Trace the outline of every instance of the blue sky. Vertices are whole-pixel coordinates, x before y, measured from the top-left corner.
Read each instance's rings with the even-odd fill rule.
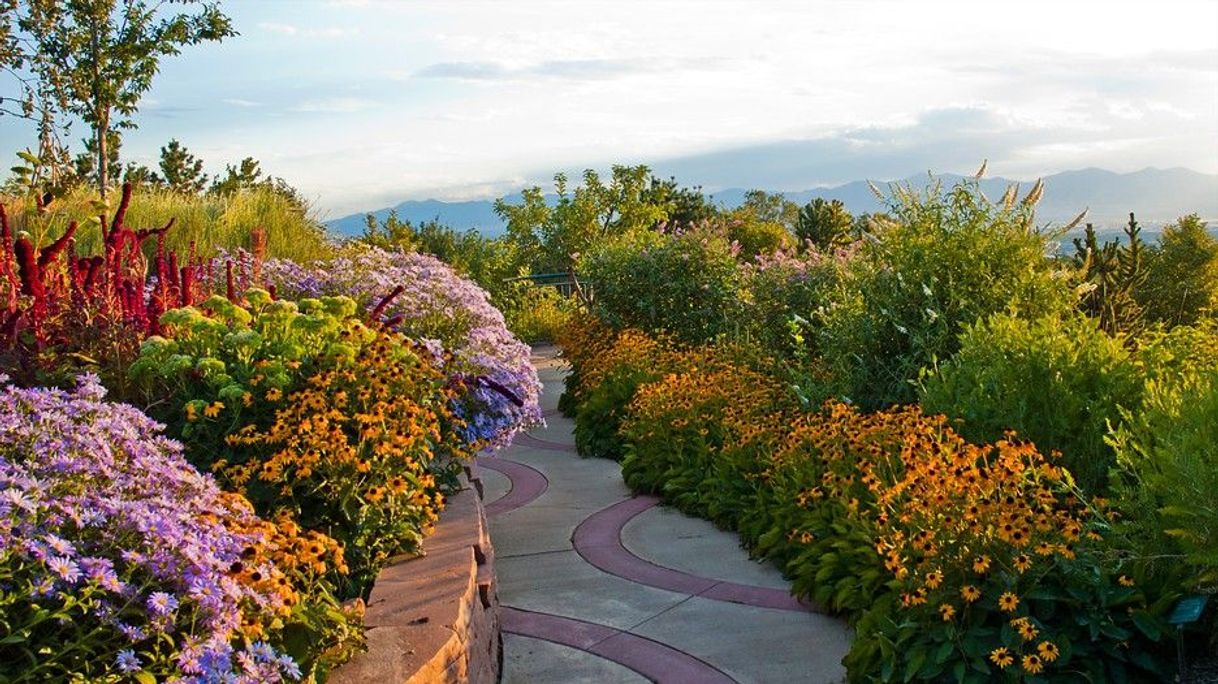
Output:
[[[929,170],[967,173],[986,157],[992,174],[1022,179],[1092,165],[1119,171],[1178,166],[1218,174],[1218,2],[1026,2],[999,5],[971,2],[638,2],[436,2],[356,0],[233,0],[221,3],[242,35],[220,44],[194,47],[166,61],[123,146],[126,158],[155,164],[159,147],[175,136],[215,172],[249,154],[303,190],[328,218],[407,200],[489,198],[547,178],[556,170],[642,162],[709,190],[736,185],[790,191],[867,177],[883,181]],[[7,116],[0,121],[5,151],[33,144],[32,132]]]

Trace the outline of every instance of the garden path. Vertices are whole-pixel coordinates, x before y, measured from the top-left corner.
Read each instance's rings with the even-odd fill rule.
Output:
[[[655,682],[711,684],[719,682],[839,682],[845,676],[840,661],[849,646],[850,634],[843,621],[815,613],[789,596],[789,585],[774,567],[750,560],[735,535],[660,505],[655,497],[633,496],[623,482],[617,462],[580,458],[574,450],[571,421],[556,412],[565,368],[553,348],[535,348],[533,360],[545,385],[542,401],[549,425],[518,437],[512,447],[478,460],[497,565],[504,637],[504,684]]]

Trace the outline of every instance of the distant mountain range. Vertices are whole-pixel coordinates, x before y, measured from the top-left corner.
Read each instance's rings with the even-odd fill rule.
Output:
[[[1087,220],[1108,233],[1124,225],[1131,211],[1136,213],[1139,223],[1151,230],[1186,214],[1197,213],[1207,220],[1218,218],[1218,175],[1205,174],[1181,168],[1165,169],[1148,168],[1135,172],[1122,174],[1094,168],[1057,173],[1044,178],[1045,192],[1037,210],[1038,224],[1065,224],[1085,208],[1090,209]],[[369,212],[381,221],[394,210],[400,219],[417,223],[435,220],[459,230],[473,229],[490,236],[503,234],[504,224],[494,212],[492,200],[449,202],[428,199],[404,201],[395,206]],[[801,205],[816,197],[841,200],[853,214],[879,211],[882,207],[863,180],[843,185],[782,193],[789,199]],[[339,235],[354,236],[364,232],[366,212],[327,221],[328,228]],[[1031,187],[1031,181],[1013,181],[1001,178],[987,178],[981,182],[982,192],[996,201],[1011,182],[1021,184],[1021,195]],[[730,209],[742,204],[746,189],[729,188],[709,194],[717,204]],[[918,189],[924,188],[931,179],[927,174],[902,179]],[[953,174],[936,175],[948,187],[963,177]],[[520,202],[520,194],[507,197],[508,202]]]

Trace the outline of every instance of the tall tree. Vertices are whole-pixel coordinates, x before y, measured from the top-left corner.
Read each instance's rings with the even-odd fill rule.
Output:
[[[742,218],[747,215],[760,222],[780,224],[788,230],[794,231],[796,226],[800,209],[798,204],[789,200],[780,193],[768,193],[764,191],[754,189],[746,192],[744,201],[735,213],[737,218]]]
[[[820,250],[829,250],[850,242],[855,221],[840,200],[827,201],[819,197],[811,200],[800,210],[795,229],[795,233],[801,241],[810,242]]]
[[[260,164],[257,160],[251,157],[245,157],[237,166],[227,165],[223,176],[218,175],[210,188],[210,192],[222,195],[230,195],[240,190],[252,188],[270,179],[263,179]]]
[[[161,147],[160,152],[161,156],[159,165],[165,182],[169,188],[175,192],[186,194],[197,194],[203,191],[209,178],[202,172],[203,166],[203,161],[192,154],[176,139],[171,139],[166,146]]]
[[[1206,314],[1218,313],[1218,241],[1207,229],[1207,224],[1195,213],[1181,218],[1164,229],[1157,246],[1147,258],[1147,277],[1145,285],[1139,294],[1149,318],[1169,326],[1194,324]]]
[[[150,88],[163,57],[179,54],[182,47],[208,41],[219,41],[236,34],[228,17],[219,10],[217,3],[204,0],[184,0],[149,2],[145,0],[17,0],[11,17],[29,46],[23,57],[36,94],[51,90],[61,106],[90,126],[94,164],[94,179],[101,197],[105,198],[110,181],[112,134],[136,126],[132,118],[144,93]]]
[[[583,173],[583,184],[572,189],[565,174],[556,174],[554,181],[557,200],[550,204],[538,186],[522,192],[523,204],[510,204],[502,198],[495,203],[495,212],[507,222],[507,234],[536,271],[563,270],[572,266],[576,257],[597,241],[636,228],[651,228],[668,219],[671,206],[667,197],[659,204],[653,186],[649,167],[615,165],[607,182],[591,169]]]

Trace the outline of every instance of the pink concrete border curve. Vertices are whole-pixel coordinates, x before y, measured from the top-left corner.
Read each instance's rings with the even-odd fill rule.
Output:
[[[653,496],[642,495],[616,503],[588,517],[575,530],[572,537],[573,547],[588,563],[607,573],[648,586],[715,600],[766,608],[803,612],[816,612],[815,608],[797,599],[784,590],[743,584],[703,577],[658,565],[635,555],[621,543],[621,529],[634,517],[659,504],[660,500]]]
[[[500,515],[527,505],[542,495],[549,488],[549,482],[543,473],[527,465],[498,457],[488,457],[484,456],[477,459],[477,465],[500,473],[508,477],[511,487],[507,493],[494,501],[484,505],[485,514],[489,517]]]
[[[578,649],[620,664],[659,684],[734,684],[735,680],[711,665],[689,654],[648,638],[590,622],[503,606],[500,612],[503,632],[545,640]]]

